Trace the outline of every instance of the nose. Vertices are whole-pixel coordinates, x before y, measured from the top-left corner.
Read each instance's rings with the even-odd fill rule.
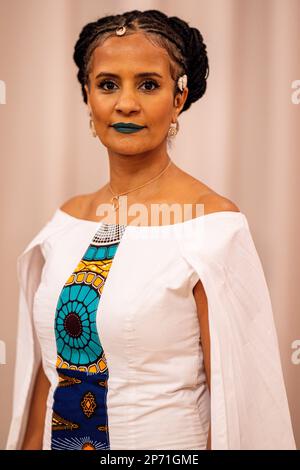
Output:
[[[140,110],[140,105],[133,91],[128,89],[126,90],[124,89],[118,96],[117,102],[115,106],[115,110],[127,114],[134,112],[136,112]]]

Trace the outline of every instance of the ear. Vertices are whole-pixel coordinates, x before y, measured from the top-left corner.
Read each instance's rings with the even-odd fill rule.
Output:
[[[178,93],[175,97],[174,99],[174,103],[175,119],[176,119],[183,107],[187,98],[189,90],[188,91],[188,87],[186,87],[183,91],[182,93]]]
[[[87,98],[87,104],[89,111],[90,112],[91,112],[91,108],[89,100],[89,90],[87,84],[86,85],[85,83],[84,88],[86,92]]]

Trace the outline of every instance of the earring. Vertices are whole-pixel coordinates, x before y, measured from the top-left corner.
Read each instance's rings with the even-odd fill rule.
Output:
[[[90,116],[90,120],[89,123],[90,127],[93,137],[96,137],[97,135],[96,128],[95,130],[94,122]]]
[[[178,132],[179,128],[179,124],[177,119],[175,125],[172,125],[173,124],[175,123],[171,123],[171,125],[170,127],[168,131],[168,137],[172,138],[176,136]]]

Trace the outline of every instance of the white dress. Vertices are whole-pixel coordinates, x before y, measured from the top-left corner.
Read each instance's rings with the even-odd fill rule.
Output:
[[[12,419],[6,449],[19,449],[23,440],[35,376],[40,359],[50,383],[42,449],[155,449],[205,449],[211,420],[211,449],[296,449],[283,377],[271,302],[262,266],[253,241],[246,217],[243,213],[226,211],[209,214],[177,224],[164,226],[150,226],[116,225],[78,219],[57,208],[51,219],[33,239],[18,258],[18,274],[20,286],[19,316]],[[207,294],[211,349],[211,395],[206,382],[201,344],[201,335],[193,288],[200,278]]]

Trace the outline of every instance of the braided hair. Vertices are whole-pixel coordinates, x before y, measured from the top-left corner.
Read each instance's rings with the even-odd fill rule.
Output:
[[[189,92],[181,112],[188,110],[192,103],[203,97],[206,90],[206,82],[209,71],[209,67],[206,46],[198,29],[191,27],[184,21],[175,16],[169,17],[159,10],[149,10],[143,11],[133,10],[122,14],[104,16],[93,22],[86,24],[83,28],[75,45],[73,58],[78,68],[77,78],[81,85],[83,100],[87,104],[87,95],[84,86],[89,84],[89,77],[92,55],[95,48],[99,46],[109,37],[114,36],[118,27],[126,26],[126,33],[144,32],[152,43],[166,49],[170,58],[170,70],[171,76],[174,81],[174,96],[181,92],[176,82],[180,76],[186,73],[188,78],[188,86]]]

